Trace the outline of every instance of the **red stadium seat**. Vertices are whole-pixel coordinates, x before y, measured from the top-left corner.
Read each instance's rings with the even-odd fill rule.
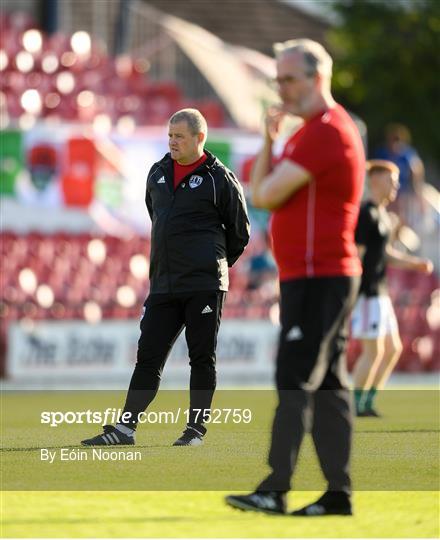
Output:
[[[21,93],[28,88],[38,88],[44,103],[40,116],[88,122],[99,112],[109,115],[114,121],[122,115],[129,114],[134,115],[137,123],[163,123],[175,109],[181,108],[182,100],[182,90],[173,82],[149,82],[146,76],[147,66],[141,67],[146,61],[127,57],[113,59],[107,55],[101,45],[93,39],[89,58],[81,59],[70,49],[70,35],[59,33],[49,36],[42,34],[42,51],[33,54],[34,64],[32,71],[26,74],[20,72],[14,60],[21,49],[21,40],[24,30],[35,27],[31,19],[25,14],[3,17],[2,32],[0,38],[0,45],[7,55],[8,64],[2,76],[1,87],[6,94],[7,109],[10,117],[17,118],[23,113],[20,104]],[[57,95],[56,76],[61,71],[69,72],[75,76],[75,90],[69,95]],[[97,109],[76,108],[76,98],[79,92],[86,89],[94,92],[101,97]],[[219,113],[217,103],[208,103],[200,105],[206,108],[206,113],[214,126],[219,123]],[[52,66],[46,61],[51,55],[57,59]]]
[[[225,125],[225,111],[223,106],[216,100],[205,100],[197,102],[197,107],[200,111],[205,117],[209,126],[212,127],[221,127]]]

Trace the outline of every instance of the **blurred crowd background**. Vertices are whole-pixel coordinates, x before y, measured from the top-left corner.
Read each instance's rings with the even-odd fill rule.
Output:
[[[440,66],[440,3],[434,1],[326,0],[224,0],[220,3],[209,0],[2,0],[0,16],[0,158],[1,228],[0,364],[2,376],[10,377],[37,358],[58,327],[52,323],[72,321],[98,330],[102,322],[138,319],[148,288],[149,225],[144,204],[145,178],[151,164],[167,151],[167,120],[178,108],[196,107],[205,115],[210,129],[207,147],[236,172],[246,191],[253,159],[258,150],[263,109],[278,99],[270,83],[274,75],[272,43],[298,37],[307,37],[321,42],[335,57],[334,94],[357,121],[369,157],[393,160],[399,167],[401,187],[393,210],[399,221],[399,247],[433,259],[436,269],[431,277],[390,268],[390,292],[395,305],[404,346],[398,369],[406,371],[437,371],[440,367],[439,217],[440,213],[440,108],[438,75]],[[268,214],[251,208],[252,240],[245,254],[231,273],[231,287],[225,308],[226,320],[278,324],[277,271],[270,252],[267,230]],[[357,343],[351,340],[349,350],[350,365],[358,353]],[[13,342],[27,338],[26,354]]]

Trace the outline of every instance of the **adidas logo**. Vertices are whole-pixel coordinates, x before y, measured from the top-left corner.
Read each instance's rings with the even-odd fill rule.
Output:
[[[165,183],[165,179],[163,175],[157,182],[158,184],[163,183]]]
[[[263,508],[272,510],[276,509],[276,502],[272,497],[258,494],[252,494],[251,498],[259,508]]]
[[[102,437],[106,444],[107,445],[121,444],[121,442],[117,435],[113,432],[110,432],[110,433],[103,435],[102,436]]]
[[[303,338],[303,334],[299,326],[295,326],[290,329],[286,336],[286,341],[291,341],[300,340]]]
[[[201,314],[205,314],[212,313],[213,311],[209,305],[208,305],[202,310]]]

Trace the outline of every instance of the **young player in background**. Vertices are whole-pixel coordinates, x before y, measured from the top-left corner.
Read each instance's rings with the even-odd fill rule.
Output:
[[[352,321],[352,337],[362,341],[362,353],[356,364],[354,372],[355,403],[357,416],[379,416],[374,407],[374,400],[378,389],[383,388],[399,358],[402,348],[397,321],[387,289],[386,276],[386,267],[388,263],[399,267],[423,272],[428,274],[432,272],[433,266],[431,261],[412,256],[395,249],[391,244],[393,229],[392,221],[386,207],[395,200],[399,187],[399,169],[393,162],[384,160],[372,160],[367,163],[367,170],[370,193],[369,197],[361,207],[356,233],[356,241],[363,266],[363,272],[358,301],[353,312]]]

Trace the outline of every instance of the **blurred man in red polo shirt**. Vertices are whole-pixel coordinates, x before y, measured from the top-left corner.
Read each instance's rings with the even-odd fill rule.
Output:
[[[276,379],[279,401],[274,418],[269,463],[272,473],[258,485],[257,491],[248,495],[232,495],[226,498],[227,503],[240,509],[272,513],[286,513],[286,497],[304,433],[309,409],[313,411],[312,435],[321,467],[328,484],[328,490],[319,500],[296,511],[293,515],[352,514],[349,464],[351,444],[352,418],[345,366],[347,323],[359,286],[361,269],[354,238],[363,186],[365,163],[364,149],[358,130],[347,112],[331,96],[332,59],[320,44],[305,38],[275,45],[278,87],[282,105],[269,111],[267,118],[264,145],[257,158],[251,176],[253,205],[273,211],[271,227],[273,251],[279,269],[281,297],[281,331],[277,358]],[[287,141],[280,162],[272,169],[272,146],[278,135],[280,121],[286,113],[296,115],[304,120],[302,127]]]

